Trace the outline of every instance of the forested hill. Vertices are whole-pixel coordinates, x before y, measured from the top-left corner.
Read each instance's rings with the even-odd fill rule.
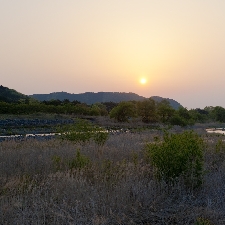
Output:
[[[16,102],[30,99],[30,97],[26,95],[20,93],[12,89],[10,89],[1,85],[0,86],[0,101],[7,102]]]
[[[89,104],[93,104],[97,102],[115,102],[117,103],[123,101],[130,101],[132,100],[139,101],[144,99],[144,97],[138,95],[133,93],[113,92],[100,92],[96,93],[92,92],[87,92],[79,94],[72,94],[65,92],[53,92],[55,93],[45,94],[35,94],[30,97],[32,97],[38,100],[42,101],[47,100],[58,99],[62,101],[62,100],[67,99],[71,101],[77,100],[78,101]]]
[[[53,92],[55,93],[45,94],[34,94],[29,97],[31,97],[40,101],[46,101],[56,99],[58,99],[62,101],[65,99],[67,99],[71,101],[79,101],[88,104],[93,104],[97,102],[115,102],[117,103],[123,101],[132,101],[132,100],[136,101],[140,101],[145,99],[147,98],[138,95],[134,93],[116,92],[100,92],[96,93],[92,92],[87,92],[79,94],[72,94],[65,92]],[[181,104],[176,101],[172,99],[159,97],[157,96],[152,96],[151,98],[155,100],[157,102],[159,102],[163,100],[167,100],[171,103],[169,104],[175,109],[179,109],[177,108],[182,107]]]
[[[161,102],[163,100],[167,100],[174,109],[179,109],[177,108],[183,107],[181,104],[174,100],[173,99],[165,98],[157,96],[152,96],[151,98],[156,102]]]

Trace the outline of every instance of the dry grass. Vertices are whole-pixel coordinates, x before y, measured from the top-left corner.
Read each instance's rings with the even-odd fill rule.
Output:
[[[144,159],[143,149],[146,142],[153,141],[154,137],[160,135],[160,131],[147,131],[138,133],[126,133],[118,135],[111,135],[109,139],[101,149],[92,142],[85,145],[80,145],[58,140],[44,141],[4,142],[0,143],[0,224],[91,224],[95,225],[106,224],[143,224],[148,225],[157,224],[161,225],[165,224],[196,224],[197,218],[203,218],[213,224],[225,224],[225,146],[215,147],[219,140],[225,138],[221,136],[203,134],[208,147],[205,148],[205,166],[206,172],[203,187],[197,190],[187,190],[181,182],[170,188],[164,183],[158,183],[153,175],[151,166]],[[92,161],[86,167],[69,169],[67,162],[74,157],[77,149]],[[61,159],[57,162],[52,159],[57,156]]]

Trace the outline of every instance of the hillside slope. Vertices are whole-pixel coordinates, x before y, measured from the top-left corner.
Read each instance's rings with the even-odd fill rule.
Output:
[[[7,102],[17,102],[21,100],[25,100],[30,99],[30,97],[18,92],[13,89],[9,89],[8,87],[3,87],[5,86],[0,85],[0,101]]]
[[[31,97],[40,101],[42,101],[46,100],[46,101],[54,99],[58,99],[62,101],[65,99],[72,101],[76,100],[87,104],[93,104],[97,102],[114,102],[118,103],[122,101],[141,101],[148,98],[146,98],[138,95],[134,93],[128,92],[130,93],[120,92],[100,92],[96,93],[92,92],[88,92],[79,94],[72,94],[65,92],[53,92],[55,93],[45,94],[34,94],[29,97]],[[181,104],[176,101],[172,99],[159,97],[160,96],[152,96],[151,98],[155,100],[157,102],[159,102],[163,100],[167,100],[169,101],[171,106],[175,109],[177,109],[182,106]]]

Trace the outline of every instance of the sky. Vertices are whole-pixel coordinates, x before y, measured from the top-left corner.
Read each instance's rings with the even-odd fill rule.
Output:
[[[62,0],[0,0],[0,84],[28,95],[63,91],[71,93],[98,92],[132,92],[145,97],[158,96],[174,99],[189,109],[194,108],[203,108],[207,106],[220,106],[225,107],[225,12],[225,0],[190,0],[186,1],[178,0]],[[139,81],[146,78],[146,83]]]

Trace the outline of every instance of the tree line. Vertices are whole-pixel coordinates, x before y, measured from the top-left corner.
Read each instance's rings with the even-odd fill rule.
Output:
[[[11,103],[0,101],[0,114],[13,114],[17,115],[24,114],[43,113],[70,114],[77,115],[100,116],[108,116],[118,122],[128,122],[135,118],[139,118],[145,123],[160,123],[183,126],[192,125],[197,122],[201,123],[213,121],[225,122],[225,110],[222,106],[211,107],[213,106],[208,106],[203,109],[197,108],[188,110],[187,108],[181,107],[177,110],[174,109],[166,99],[160,102],[157,102],[150,98],[142,101],[130,101],[117,103],[111,102],[96,103],[91,105],[77,101],[72,101],[71,103],[68,99],[62,100],[64,101],[56,100],[44,101],[40,102],[36,100],[29,100],[31,99],[22,100],[16,103]]]

